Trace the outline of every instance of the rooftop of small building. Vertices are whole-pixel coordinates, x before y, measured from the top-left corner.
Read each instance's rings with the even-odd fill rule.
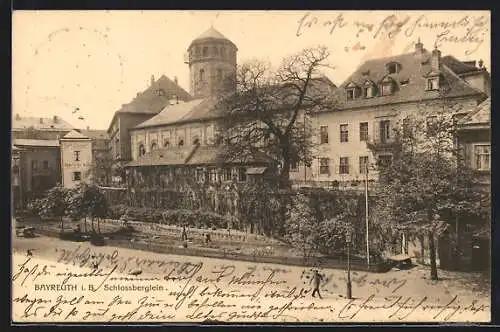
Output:
[[[24,130],[28,129],[48,131],[69,131],[73,129],[73,126],[60,117],[59,116],[47,117],[21,116],[17,113],[12,119],[12,130]]]
[[[17,147],[59,147],[59,140],[51,140],[31,139],[13,139],[13,140],[12,144]]]
[[[463,118],[458,123],[465,126],[469,125],[486,124],[491,124],[491,98],[489,97],[472,110]]]

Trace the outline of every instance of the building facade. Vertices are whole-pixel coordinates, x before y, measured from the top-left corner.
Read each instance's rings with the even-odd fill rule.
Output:
[[[69,133],[60,139],[60,150],[62,170],[62,186],[66,188],[73,188],[83,182],[88,183],[92,182],[91,175],[91,171],[93,159],[92,146],[92,140],[88,137],[75,130]]]
[[[451,56],[442,57],[439,50],[427,51],[419,41],[415,46],[416,51],[387,58],[370,60],[364,63],[334,92],[339,106],[330,111],[319,113],[311,119],[317,133],[317,152],[310,171],[309,179],[312,183],[330,185],[358,186],[365,179],[367,168],[369,181],[377,180],[376,164],[380,162],[391,162],[390,142],[393,138],[393,131],[396,126],[401,126],[404,118],[417,113],[430,118],[438,114],[457,114],[466,112],[487,98],[489,94],[489,74],[482,66],[476,67],[474,63],[460,61]],[[388,148],[373,152],[368,147],[368,143],[375,143],[383,147],[386,143]]]

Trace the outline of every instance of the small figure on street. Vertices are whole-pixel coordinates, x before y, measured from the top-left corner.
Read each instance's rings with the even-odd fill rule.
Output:
[[[319,287],[321,282],[323,278],[321,274],[317,271],[319,270],[314,270],[313,273],[311,280],[313,284],[313,288],[312,297],[315,297],[316,292],[321,300],[322,299],[321,295],[319,291]]]
[[[211,238],[209,233],[206,233],[205,236],[205,244],[209,245],[207,244],[211,243]]]
[[[183,225],[181,236],[181,241],[187,241],[187,234],[186,227],[187,226]]]

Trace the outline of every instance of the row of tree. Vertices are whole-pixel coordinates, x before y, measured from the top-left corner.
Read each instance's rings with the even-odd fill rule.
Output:
[[[83,183],[73,188],[66,188],[58,186],[50,189],[44,197],[34,200],[29,203],[29,209],[37,215],[45,219],[58,218],[61,222],[61,232],[64,232],[64,218],[66,217],[72,220],[84,220],[84,232],[87,232],[87,220],[91,220],[91,229],[93,233],[100,232],[100,221],[108,215],[108,205],[105,197],[96,185],[88,185]],[[97,229],[94,223],[97,222]]]

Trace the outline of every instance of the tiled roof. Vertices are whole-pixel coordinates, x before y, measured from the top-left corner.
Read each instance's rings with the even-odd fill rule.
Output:
[[[230,40],[221,33],[214,28],[212,27],[193,40],[188,49],[195,43],[207,40],[218,40],[225,41],[231,44],[235,47],[237,46]]]
[[[488,98],[480,104],[467,115],[462,119],[460,120],[460,124],[463,125],[487,124],[491,123],[491,98]]]
[[[61,118],[57,116],[53,117],[27,117],[15,115],[12,119],[12,130],[21,129],[21,130],[31,128],[37,130],[58,131],[62,131],[66,130],[69,131],[73,129],[71,125]]]
[[[184,147],[163,148],[153,151],[140,158],[129,163],[127,166],[147,166],[170,165],[190,165],[194,166],[199,165],[217,165],[225,162],[224,157],[224,152],[223,147],[213,146],[182,146]],[[235,160],[225,163],[236,164],[266,164],[270,162],[263,156],[244,161],[240,160]]]
[[[65,135],[62,139],[88,139],[90,138],[86,136],[76,130],[74,130]]]
[[[59,147],[59,141],[57,140],[48,140],[28,139],[14,139],[12,143],[16,146],[24,146],[45,147]]]
[[[121,109],[117,111],[118,113],[122,112],[145,113],[150,113],[155,114],[161,111],[164,107],[170,103],[171,100],[175,95],[179,100],[186,101],[193,99],[190,94],[177,84],[164,75],[163,75],[145,90],[137,95],[130,103],[123,105]],[[160,95],[160,91],[164,92]]]
[[[364,63],[351,75],[345,81],[335,92],[335,96],[337,100],[339,109],[346,109],[360,107],[368,107],[395,103],[415,101],[430,100],[440,97],[440,92],[436,91],[425,91],[426,83],[425,76],[432,72],[431,63],[431,53],[424,49],[421,54],[413,52],[384,58],[369,60]],[[474,95],[482,94],[481,92],[471,87],[453,71],[451,67],[463,72],[470,70],[470,65],[464,64],[452,57],[448,56],[441,58],[441,64],[439,69],[441,76],[440,84],[444,88],[446,96],[451,97]],[[348,101],[346,87],[350,84],[354,84],[361,88],[368,80],[378,83],[389,77],[394,81],[396,88],[391,95],[368,98],[360,97]],[[400,68],[398,72],[393,74],[388,74],[386,66],[390,62],[395,62],[399,64]]]
[[[215,98],[205,98],[203,99],[197,99],[182,103],[167,106],[158,114],[135,127],[136,128],[143,128],[176,123],[186,121],[208,119],[216,116],[214,107],[217,102]]]

